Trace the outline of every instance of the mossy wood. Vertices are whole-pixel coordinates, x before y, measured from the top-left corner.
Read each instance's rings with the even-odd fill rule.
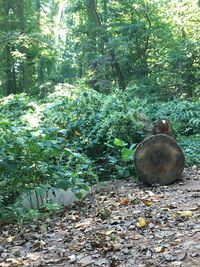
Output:
[[[135,153],[134,162],[136,170],[142,180],[150,184],[155,184],[165,185],[169,184],[173,182],[179,178],[184,168],[185,158],[184,160],[184,155],[180,147],[173,138],[167,135],[163,134],[159,134],[150,137],[141,142],[137,147]]]

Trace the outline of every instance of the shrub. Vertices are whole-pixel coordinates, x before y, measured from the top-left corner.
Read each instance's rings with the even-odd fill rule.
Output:
[[[188,101],[179,99],[177,100],[176,100],[164,103],[162,102],[155,103],[148,106],[145,111],[147,115],[151,117],[153,121],[164,118],[169,119],[172,123],[174,131],[176,136],[179,135],[190,135],[194,134],[199,133],[200,129],[200,116],[199,118],[200,110],[200,101]]]
[[[194,165],[200,165],[200,136],[199,134],[188,137],[184,137],[184,136],[179,137],[178,141],[180,144],[182,148],[185,155],[186,160],[186,164],[187,166]]]
[[[0,170],[1,174],[0,179],[0,191],[5,205],[13,203],[18,195],[22,192],[44,183],[66,189],[71,187],[77,189],[83,187],[85,183],[87,184],[96,182],[96,176],[93,172],[92,167],[92,162],[86,156],[73,152],[69,147],[67,141],[62,136],[62,131],[56,128],[44,128],[33,131],[25,127],[20,127],[12,126],[5,122],[1,124],[1,131],[0,144],[1,148],[0,159]]]

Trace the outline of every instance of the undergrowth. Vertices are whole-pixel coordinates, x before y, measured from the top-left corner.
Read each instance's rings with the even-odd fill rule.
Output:
[[[163,102],[153,103],[138,99],[130,88],[124,92],[117,90],[112,95],[105,95],[88,88],[83,87],[71,89],[70,94],[54,93],[43,99],[35,99],[22,95],[11,96],[1,99],[0,114],[0,144],[1,148],[0,157],[0,216],[13,218],[17,216],[22,217],[21,211],[16,201],[21,194],[44,184],[64,189],[70,188],[78,195],[83,189],[88,190],[91,185],[101,180],[129,177],[136,177],[133,165],[134,148],[145,136],[145,127],[151,127],[151,123],[159,119],[170,119],[173,126],[174,137],[182,147],[186,157],[186,165],[200,165],[199,137],[200,127],[200,105],[199,101],[176,100],[164,103]]]

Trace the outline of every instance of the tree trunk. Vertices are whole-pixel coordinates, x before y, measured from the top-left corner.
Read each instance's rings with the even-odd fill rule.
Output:
[[[15,71],[13,74],[14,68],[12,56],[10,50],[10,46],[8,45],[6,45],[5,50],[6,68],[5,66],[6,78],[6,91],[7,95],[9,95],[15,93],[16,93],[16,84]]]
[[[39,58],[38,63],[37,75],[38,77],[37,76],[38,83],[39,85],[43,84],[44,80],[44,76],[43,65],[43,59],[41,58]]]
[[[142,180],[149,184],[155,184],[166,185],[171,183],[177,180],[180,176],[184,168],[185,161],[183,152],[179,146],[173,138],[167,135],[163,134],[159,134],[147,138],[136,147],[135,153],[134,162],[136,170]]]
[[[23,92],[28,93],[29,93],[30,80],[29,79],[29,66],[27,58],[27,51],[26,47],[22,44],[20,51],[24,56],[24,57],[22,60],[21,66],[22,72],[22,86]],[[19,25],[23,35],[24,33],[25,35],[26,26],[24,12],[24,0],[19,0],[17,4],[17,13],[19,20]]]
[[[44,62],[43,57],[41,54],[38,59],[37,68],[37,80],[39,85],[43,84],[44,80]],[[40,28],[41,20],[41,1],[39,0],[35,0],[36,6],[37,23],[37,31],[40,32],[41,32]]]
[[[16,93],[17,90],[16,85],[15,69],[14,65],[14,61],[12,57],[11,50],[11,46],[9,42],[5,45],[4,51],[5,57],[5,64],[6,82],[6,91],[7,95],[14,93]],[[4,0],[3,4],[4,8],[4,14],[3,19],[4,17],[4,23],[6,31],[8,32],[11,30],[10,25],[9,15],[10,13],[10,2],[6,0]]]
[[[126,85],[123,73],[119,64],[116,58],[115,52],[114,49],[110,48],[109,51],[111,58],[111,64],[115,72],[116,77],[117,77],[120,88],[124,90],[126,89]],[[102,30],[105,34],[106,35],[102,36],[102,39],[107,46],[108,46],[109,41],[107,31],[105,27],[102,24],[98,15],[94,1],[95,0],[89,0],[89,6],[91,13],[92,16],[95,23],[97,27],[101,28]]]

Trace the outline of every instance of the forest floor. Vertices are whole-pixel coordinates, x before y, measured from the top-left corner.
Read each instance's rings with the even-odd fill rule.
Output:
[[[93,187],[92,191],[83,201],[73,204],[55,217],[21,227],[10,225],[5,226],[0,229],[0,266],[67,266],[78,267],[86,266],[113,267],[117,266],[126,267],[154,267],[177,266],[186,267],[200,266],[200,169],[194,166],[185,170],[183,177],[183,181],[169,186],[148,187],[135,184],[131,179],[101,183]]]

